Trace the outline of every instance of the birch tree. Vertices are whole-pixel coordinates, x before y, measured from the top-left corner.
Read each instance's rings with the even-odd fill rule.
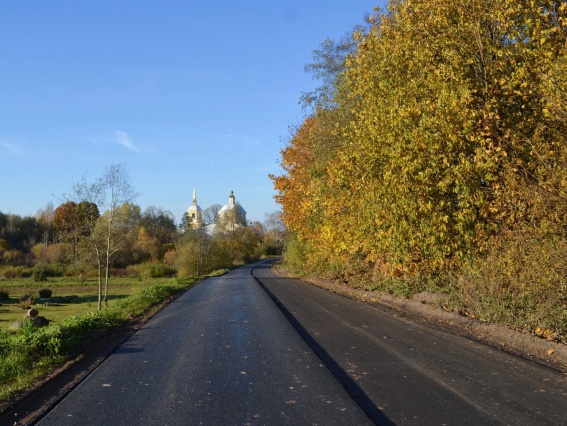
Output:
[[[101,229],[105,242],[105,275],[104,300],[107,301],[110,263],[115,254],[122,248],[129,230],[132,224],[128,222],[128,209],[126,205],[132,203],[138,196],[130,182],[129,176],[123,164],[115,164],[107,167],[101,181],[104,197],[103,205],[106,209],[100,220]],[[101,305],[101,301],[99,296],[99,310]]]
[[[128,205],[134,201],[138,195],[131,184],[129,176],[123,164],[114,164],[106,167],[102,176],[89,183],[84,177],[72,186],[72,197],[79,202],[85,201],[98,205],[98,210],[103,212],[102,216],[89,215],[85,218],[88,225],[89,231],[86,242],[96,261],[98,272],[98,309],[101,309],[103,300],[107,302],[109,281],[109,271],[112,259],[124,245],[132,225]],[[103,284],[103,270],[104,272],[104,287]]]

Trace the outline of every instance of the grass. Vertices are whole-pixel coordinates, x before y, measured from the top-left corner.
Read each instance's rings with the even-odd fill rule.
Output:
[[[29,279],[13,279],[0,281],[0,291],[8,292],[10,300],[0,302],[0,384],[0,403],[7,402],[18,393],[32,385],[39,378],[44,377],[75,354],[82,347],[92,342],[94,335],[102,339],[108,330],[127,324],[133,318],[138,317],[151,310],[165,300],[191,287],[199,279],[190,277],[185,279],[161,278],[142,280],[135,278],[113,278],[109,291],[109,307],[97,312],[97,296],[98,292],[96,281],[79,282],[65,278],[50,279],[47,283],[36,283]],[[34,305],[41,315],[51,321],[48,327],[38,328],[27,322],[18,332],[7,332],[8,325],[24,317],[25,311],[15,305],[23,295],[38,297],[37,290],[48,287],[54,291],[51,299],[60,301],[51,305]],[[213,275],[220,275],[226,271],[216,271]]]
[[[10,297],[8,301],[1,301],[0,312],[0,332],[8,330],[9,325],[22,319],[28,310],[18,306],[20,299],[25,296],[32,296],[35,300],[33,307],[39,311],[39,315],[46,317],[52,323],[57,323],[69,317],[97,311],[98,287],[96,279],[83,281],[74,280],[67,278],[52,278],[47,282],[37,283],[30,279],[20,278],[0,281],[0,290],[8,293]],[[172,278],[159,278],[143,281],[136,278],[113,278],[109,287],[109,306],[119,300],[127,297],[152,285],[166,284],[171,282]],[[42,288],[50,288],[53,292],[49,301],[40,301],[38,291]]]

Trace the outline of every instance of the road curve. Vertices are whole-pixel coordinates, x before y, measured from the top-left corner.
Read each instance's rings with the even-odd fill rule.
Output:
[[[221,277],[207,279],[188,291],[163,310],[117,350],[75,389],[37,423],[41,425],[132,425],[136,424],[159,425],[265,425],[292,424],[356,425],[373,424],[370,420],[313,352],[251,275],[252,266],[246,266]]]
[[[545,367],[465,338],[438,331],[392,315],[374,307],[336,295],[298,280],[273,276],[268,263],[255,268],[254,275],[304,338],[371,417],[384,416],[395,424],[414,425],[475,425],[498,424],[536,425],[567,425],[567,376]]]

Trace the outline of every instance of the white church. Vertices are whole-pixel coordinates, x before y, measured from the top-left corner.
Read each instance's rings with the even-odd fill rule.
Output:
[[[247,222],[246,217],[246,212],[240,204],[235,202],[234,192],[232,190],[229,196],[228,204],[226,204],[219,210],[217,222],[215,223],[205,225],[203,218],[203,211],[197,203],[196,190],[194,186],[192,203],[189,207],[187,211],[192,228],[197,229],[205,228],[206,232],[211,235],[218,231],[232,231],[238,228],[246,226]]]

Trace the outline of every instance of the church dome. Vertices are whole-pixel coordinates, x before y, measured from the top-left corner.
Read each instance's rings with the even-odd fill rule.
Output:
[[[246,224],[246,212],[243,207],[239,204],[235,204],[235,198],[232,190],[229,197],[229,202],[220,209],[219,213],[219,217],[225,216],[230,212],[237,208],[237,213],[240,219],[241,218],[244,225]]]

